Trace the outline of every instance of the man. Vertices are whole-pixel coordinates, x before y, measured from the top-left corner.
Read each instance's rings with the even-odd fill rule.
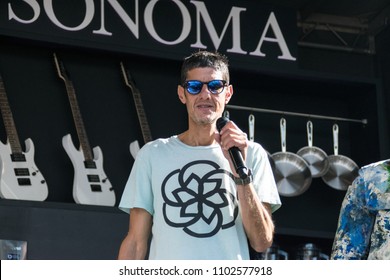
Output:
[[[331,259],[385,259],[390,260],[390,159],[374,163],[361,168],[358,176],[349,188],[343,201],[337,229],[332,251]]]
[[[119,252],[118,259],[144,259],[148,252],[149,239],[152,236],[148,259],[249,259],[248,241],[254,250],[262,252],[272,245],[274,229],[271,213],[280,207],[281,203],[266,152],[259,144],[249,142],[246,135],[230,120],[218,133],[216,123],[233,94],[233,87],[229,83],[228,59],[220,54],[200,50],[184,60],[181,72],[181,83],[176,91],[180,100],[186,107],[188,114],[188,128],[185,132],[167,139],[159,139],[148,143],[139,151],[120,202],[120,209],[130,212],[129,231],[122,243]],[[248,168],[252,170],[246,180],[235,180],[238,176],[230,157],[228,150],[234,146],[240,150]]]

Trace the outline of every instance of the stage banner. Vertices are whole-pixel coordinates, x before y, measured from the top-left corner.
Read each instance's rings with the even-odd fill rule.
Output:
[[[190,53],[198,49],[217,50],[228,55],[233,66],[250,69],[266,68],[283,69],[297,67],[297,16],[295,10],[271,6],[247,0],[140,0],[0,0],[0,36],[4,38],[10,37],[55,44],[139,55],[181,60]]]

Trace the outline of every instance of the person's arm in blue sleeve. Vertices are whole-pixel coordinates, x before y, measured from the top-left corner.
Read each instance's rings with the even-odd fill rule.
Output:
[[[368,209],[361,204],[357,202],[358,198],[356,193],[357,191],[357,184],[364,182],[358,178],[354,182],[349,188],[343,201],[339,217],[338,224],[332,250],[331,259],[366,259],[369,251],[370,239],[371,234],[375,218],[375,213],[370,212]]]

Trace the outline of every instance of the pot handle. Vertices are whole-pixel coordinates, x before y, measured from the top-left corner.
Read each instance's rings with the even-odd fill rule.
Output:
[[[286,120],[283,118],[281,118],[280,123],[281,140],[281,148],[283,153],[285,153],[287,149],[286,148]]]
[[[329,256],[323,253],[320,253],[319,256],[320,256],[320,260],[329,260]]]
[[[313,125],[311,121],[308,121],[307,124],[307,132],[308,142],[308,146],[311,147],[313,146]]]
[[[288,253],[285,251],[279,249],[278,252],[278,254],[282,256],[283,258],[283,260],[288,260]]]
[[[225,110],[223,113],[223,116],[229,119],[230,119],[230,115],[229,111]]]
[[[249,128],[249,141],[254,141],[254,137],[255,123],[255,118],[253,114],[250,114],[248,118]]]
[[[333,132],[334,154],[335,155],[337,156],[338,154],[338,147],[339,149],[338,138],[339,128],[337,124],[334,124],[333,127]]]

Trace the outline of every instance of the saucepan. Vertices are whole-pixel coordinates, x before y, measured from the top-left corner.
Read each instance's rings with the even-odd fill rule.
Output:
[[[289,256],[287,252],[281,249],[280,248],[278,245],[274,244],[272,246],[268,248],[265,252],[259,253],[256,254],[256,260],[288,260],[289,258]]]
[[[323,181],[328,185],[333,188],[339,190],[347,190],[353,181],[358,175],[359,166],[351,159],[345,156],[338,154],[339,147],[338,140],[339,128],[337,124],[333,124],[333,139],[334,155],[328,156],[329,166],[328,170],[322,177]]]
[[[319,247],[312,243],[308,243],[303,245],[298,249],[296,256],[298,261],[299,260],[329,260],[329,256],[321,252],[321,250]]]
[[[273,154],[272,157],[275,163],[274,177],[277,185],[278,191],[280,195],[288,197],[297,196],[305,192],[309,187],[311,185],[312,179],[311,173],[308,165],[304,159],[296,154],[287,151],[286,142],[286,120],[282,117],[280,121],[281,141],[281,145],[282,151]]]
[[[249,139],[250,141],[254,141],[255,123],[255,116],[252,114],[250,114],[248,118],[249,130]],[[268,157],[268,159],[270,163],[272,171],[276,170],[275,169],[275,163],[273,159],[272,158],[271,154],[266,150]]]
[[[307,121],[307,130],[308,146],[302,148],[298,150],[297,155],[301,156],[308,164],[311,172],[311,177],[315,178],[323,176],[328,170],[329,166],[328,155],[321,149],[317,147],[313,146],[313,125],[311,121]]]

